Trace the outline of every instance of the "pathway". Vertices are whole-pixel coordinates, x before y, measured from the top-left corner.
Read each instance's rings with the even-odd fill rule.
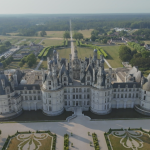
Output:
[[[74,46],[72,37],[72,33],[71,20],[70,21],[70,31],[71,43],[71,50],[72,58],[74,58]]]
[[[106,59],[104,57],[104,61],[105,61],[109,68],[112,68]]]

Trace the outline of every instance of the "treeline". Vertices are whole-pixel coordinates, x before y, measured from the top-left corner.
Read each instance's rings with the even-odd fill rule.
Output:
[[[131,62],[129,63],[133,66],[137,66],[139,67],[141,71],[149,70],[150,68],[150,52],[146,50],[140,51],[138,51],[135,49],[131,51],[132,50],[128,47],[124,45],[122,45],[121,47],[120,45],[119,51],[119,55],[120,59],[124,62]]]
[[[97,49],[97,51],[98,55],[102,55],[106,58],[109,56],[107,54],[101,47],[89,44],[83,44],[82,41],[76,40],[76,45],[79,46],[83,47],[87,47],[95,49]]]
[[[133,42],[128,42],[127,44],[138,51],[139,52],[145,51],[146,49],[144,47],[137,43]]]
[[[64,15],[0,15],[0,35],[6,35],[7,33],[14,32],[18,33],[19,31],[19,35],[28,36],[33,36],[37,35],[37,32],[40,31],[65,31],[70,30],[69,19],[69,17]]]

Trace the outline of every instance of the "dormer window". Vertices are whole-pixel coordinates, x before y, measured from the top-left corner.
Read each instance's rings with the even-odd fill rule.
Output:
[[[109,83],[109,79],[107,79],[107,83]]]
[[[90,81],[90,77],[87,77],[87,81]]]
[[[128,85],[126,85],[126,88],[128,88]]]
[[[66,81],[66,77],[64,77],[64,81]]]
[[[48,84],[51,85],[51,81],[49,81]]]

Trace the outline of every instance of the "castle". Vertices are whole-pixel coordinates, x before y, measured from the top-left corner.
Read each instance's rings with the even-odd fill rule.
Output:
[[[0,75],[0,113],[3,118],[7,117],[7,118],[15,116],[21,114],[22,110],[35,110],[41,109],[45,115],[54,116],[63,113],[64,109],[73,111],[74,107],[81,107],[85,111],[90,110],[96,114],[103,115],[111,113],[112,108],[133,108],[137,111],[143,114],[150,115],[150,74],[146,79],[142,74],[136,66],[130,69],[125,68],[111,69],[113,68],[104,69],[104,59],[102,55],[98,59],[97,52],[96,48],[93,53],[93,57],[85,58],[85,60],[79,59],[77,50],[75,48],[73,56],[70,53],[69,60],[62,58],[61,60],[56,50],[53,51],[53,59],[47,58],[47,62],[48,70],[42,70],[44,69],[38,71],[34,70],[24,71],[20,71],[19,69],[1,70]]]

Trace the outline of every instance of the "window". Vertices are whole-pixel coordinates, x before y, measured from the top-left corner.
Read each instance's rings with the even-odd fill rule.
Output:
[[[127,98],[127,94],[125,94],[125,98]]]
[[[121,98],[123,98],[123,94],[121,94]]]
[[[144,91],[144,94],[146,94],[146,91]]]
[[[87,81],[90,81],[90,77],[87,77]]]
[[[64,95],[64,98],[67,99],[67,95]]]
[[[86,99],[86,95],[84,95],[84,99]]]
[[[51,85],[51,81],[49,81],[48,84]]]
[[[67,93],[67,89],[64,89],[64,93]]]
[[[119,99],[119,95],[118,93],[118,97]]]
[[[116,92],[116,89],[114,89],[114,92]]]
[[[107,83],[109,83],[109,79],[107,79]]]
[[[87,97],[89,100],[90,97],[88,93]]]
[[[66,81],[66,77],[64,77],[64,81]]]
[[[144,96],[144,101],[146,98],[146,96]]]
[[[68,99],[70,99],[70,95],[68,95]]]
[[[36,100],[36,96],[34,96],[34,100]]]
[[[79,92],[82,92],[81,88],[79,88]]]
[[[65,101],[65,105],[67,105],[67,101]]]
[[[138,92],[136,95],[136,98],[138,98]]]
[[[78,95],[76,95],[76,99],[78,99]]]
[[[78,88],[76,88],[76,92],[78,92]]]
[[[87,105],[89,105],[89,101],[88,100]]]
[[[129,95],[129,98],[131,98],[131,92]]]
[[[88,87],[87,92],[90,92],[90,89]]]
[[[51,104],[51,101],[49,101],[49,104]]]
[[[86,92],[86,88],[84,88],[84,92]]]
[[[66,86],[66,83],[64,83],[64,86]]]
[[[114,94],[114,98],[116,98],[116,94]]]
[[[79,99],[82,99],[82,97],[83,96],[79,95]]]
[[[75,95],[73,95],[73,99],[75,99]]]
[[[73,92],[75,92],[75,89],[73,87]]]

